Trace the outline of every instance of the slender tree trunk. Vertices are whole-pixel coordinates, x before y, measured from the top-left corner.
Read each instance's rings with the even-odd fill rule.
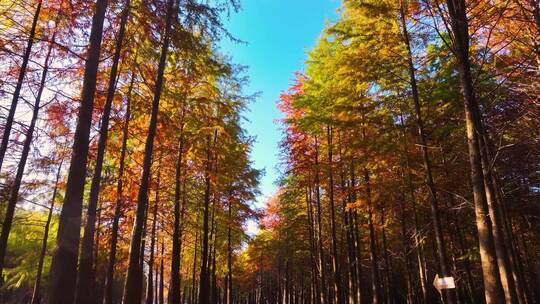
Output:
[[[148,272],[146,294],[146,304],[153,304],[154,294],[153,278],[154,274],[153,272],[154,264],[154,254],[156,233],[157,219],[157,215],[160,202],[160,192],[161,170],[161,166],[158,166],[157,181],[155,197],[155,202],[153,208],[153,219],[151,233],[150,258],[148,263],[148,267],[149,271]]]
[[[139,265],[143,228],[145,220],[145,210],[148,203],[148,192],[151,167],[153,152],[154,138],[156,133],[160,99],[164,80],[164,74],[172,27],[174,16],[174,0],[168,0],[165,30],[160,59],[157,72],[157,76],[148,133],[145,145],[145,150],[142,175],[138,194],[136,215],[131,240],[128,266],[123,299],[123,303],[139,303],[141,300],[141,287],[142,270]]]
[[[107,144],[110,116],[112,105],[116,90],[116,84],[118,68],[124,38],[126,23],[127,23],[130,9],[130,0],[127,0],[122,14],[118,36],[115,47],[111,70],[109,77],[106,101],[103,110],[100,129],[95,166],[91,184],[86,223],[82,240],[81,252],[79,260],[79,268],[77,282],[75,303],[82,304],[93,304],[95,301],[95,274],[93,270],[94,259],[93,261],[94,250],[93,246],[95,230],[96,211],[100,190],[102,168]]]
[[[228,228],[227,235],[227,282],[225,300],[225,304],[232,304],[232,247],[231,241],[232,237],[231,229],[232,221],[232,203],[231,205],[232,196],[228,201],[228,225],[227,230]]]
[[[362,268],[361,261],[362,257],[361,252],[361,248],[359,224],[358,213],[356,209],[353,209],[351,216],[352,235],[354,246],[355,252],[354,252],[356,271],[356,304],[362,304],[362,290],[363,286],[362,281]],[[357,199],[356,184],[356,172],[354,158],[351,161],[350,171],[351,187],[351,201],[355,203]]]
[[[332,235],[332,267],[334,275],[334,299],[335,303],[342,304],[344,303],[343,298],[343,294],[341,288],[341,282],[340,269],[338,259],[337,241],[336,228],[335,205],[334,198],[334,190],[333,161],[333,145],[332,141],[333,133],[330,126],[327,126],[327,133],[328,155],[328,161],[329,169],[328,167],[329,189],[328,193],[330,208],[330,227]]]
[[[317,217],[317,231],[318,253],[318,261],[320,277],[320,288],[321,286],[320,303],[325,304],[329,298],[328,295],[328,290],[326,284],[326,279],[325,262],[323,242],[322,235],[322,219],[321,215],[322,211],[321,203],[320,184],[319,170],[318,151],[318,140],[316,135],[314,139],[315,141],[315,191],[316,195]]]
[[[451,275],[447,255],[440,217],[437,194],[434,182],[429,155],[421,110],[420,101],[416,80],[415,70],[413,60],[409,37],[406,22],[406,15],[403,0],[401,0],[401,22],[404,41],[408,51],[407,56],[411,90],[412,90],[418,135],[420,142],[424,168],[426,175],[426,184],[428,188],[430,197],[430,208],[436,244],[436,248],[439,270],[442,276],[446,277]],[[455,289],[444,289],[442,294],[444,303],[451,304],[456,302],[456,298]]]
[[[388,254],[387,239],[386,235],[385,220],[385,211],[384,206],[381,210],[381,221],[382,247],[383,257],[385,272],[384,271],[385,279],[385,295],[386,299],[385,303],[389,304],[393,303],[393,294],[391,288],[393,287],[392,280],[392,267],[391,260]]]
[[[108,0],[97,0],[95,7],[90,36],[90,45],[88,49],[88,57],[86,61],[81,99],[74,139],[70,168],[68,174],[65,196],[59,222],[56,248],[53,254],[49,290],[49,303],[62,304],[73,304],[76,286],[78,253],[80,238],[82,203],[87,164],[87,158],[89,146],[89,140],[98,68],[105,15],[108,4]]]
[[[2,276],[8,240],[14,216],[15,210],[19,197],[19,193],[27,160],[29,155],[40,108],[42,94],[44,89],[49,66],[49,62],[53,47],[53,41],[49,45],[42,73],[38,91],[36,97],[33,107],[32,115],[30,123],[25,135],[26,136],[23,147],[15,178],[11,186],[8,202],[3,221],[0,236],[0,278]],[[54,41],[56,36],[56,31],[51,39]],[[41,6],[41,0],[38,5]]]
[[[176,161],[175,189],[174,194],[174,222],[173,233],[172,248],[171,271],[171,278],[169,300],[172,303],[180,303],[180,243],[181,239],[180,230],[180,208],[181,210],[180,202],[181,192],[180,185],[180,181],[182,173],[182,159],[184,147],[184,124],[185,106],[183,106],[182,111],[180,133],[180,138],[178,146],[178,155]]]
[[[491,158],[488,151],[486,130],[482,129],[481,134],[478,135],[481,153],[484,181],[484,185],[486,193],[486,198],[488,205],[489,214],[492,224],[493,237],[495,249],[497,257],[497,262],[501,278],[501,282],[505,295],[505,299],[507,303],[518,303],[519,300],[516,288],[516,284],[512,275],[512,268],[510,262],[509,252],[506,243],[509,240],[505,238],[505,220],[502,215],[500,206],[502,203],[497,191],[492,171]],[[479,122],[483,121],[480,112],[477,118]]]
[[[411,201],[411,205],[413,218],[414,227],[413,225],[414,243],[416,250],[417,260],[419,276],[419,280],[422,293],[422,297],[423,303],[428,303],[428,295],[425,262],[424,248],[420,233],[419,225],[419,221],[417,209],[417,205],[414,185],[413,184],[413,174],[410,166],[409,151],[407,147],[407,142],[406,138],[404,121],[402,115],[400,115],[400,122],[402,129],[402,135],[405,146],[404,152],[406,176],[406,183]]]
[[[164,244],[163,239],[161,243],[160,266],[160,273],[159,292],[159,304],[165,304],[164,297]]]
[[[469,30],[466,11],[466,5],[464,0],[447,0],[448,9],[451,21],[454,41],[454,49],[459,65],[459,72],[465,107],[465,117],[470,166],[476,218],[476,223],[478,230],[478,238],[484,283],[484,291],[487,304],[504,303],[504,292],[502,287],[495,248],[493,241],[492,225],[489,212],[484,185],[484,178],[479,137],[481,133],[482,127],[477,115],[479,111],[474,89],[469,58]]]
[[[127,149],[127,142],[129,134],[129,124],[131,116],[131,101],[135,75],[132,75],[127,94],[127,103],[126,107],[125,120],[122,133],[123,134],[118,176],[116,195],[116,201],[112,227],[111,230],[111,236],[109,256],[105,280],[104,297],[104,304],[113,304],[113,299],[114,275],[115,270],[118,235],[119,225],[119,221],[121,216],[123,204],[123,180],[125,168],[125,160]]]
[[[181,215],[180,212],[181,186],[182,162],[184,143],[184,134],[183,130],[184,126],[184,121],[185,107],[182,111],[179,143],[176,168],[175,179],[174,213],[174,221],[172,247],[171,271],[170,288],[169,299],[170,303],[180,303],[180,250],[181,244],[180,219]]]
[[[0,144],[0,173],[9,143],[9,139],[14,120],[14,118],[19,99],[27,68],[29,62],[33,44],[35,39],[35,35],[42,5],[42,0],[38,0],[36,8],[34,12],[31,28],[21,66],[19,72],[17,81],[6,121],[4,127],[2,140]]]
[[[42,274],[45,256],[46,254],[49,231],[53,213],[55,201],[57,194],[58,186],[61,174],[61,170],[63,161],[61,161],[58,168],[55,181],[55,185],[54,187],[48,214],[44,229],[44,233],[42,243],[38,264],[36,278],[32,295],[31,304],[39,304],[41,301],[41,294],[40,294]]]
[[[369,245],[370,253],[370,267],[372,279],[372,303],[377,304],[382,303],[380,282],[378,266],[377,265],[378,258],[377,255],[377,245],[374,225],[373,220],[373,204],[371,198],[371,190],[369,172],[366,168],[364,171],[364,177],[366,185],[366,193],[368,208],[368,219],[369,235],[370,247]]]
[[[472,184],[481,261],[484,281],[484,288],[486,304],[504,303],[504,292],[501,283],[493,237],[484,183],[484,178],[479,139],[482,130],[481,123],[478,118],[479,109],[474,90],[469,58],[469,45],[468,22],[466,14],[466,5],[464,0],[447,0],[448,9],[453,33],[454,51],[458,60],[461,85],[464,98],[466,129],[469,154],[470,171]]]
[[[196,291],[196,279],[195,281],[196,275],[197,255],[199,248],[199,241],[198,236],[199,238],[198,230],[196,230],[195,238],[194,253],[193,263],[192,272],[192,286],[191,303],[195,303],[195,299],[197,298]],[[198,222],[198,218],[197,216],[197,220]]]
[[[203,229],[201,237],[202,237],[201,262],[200,275],[199,304],[210,304],[210,297],[211,289],[210,291],[209,264],[209,219],[210,199],[211,185],[210,176],[212,169],[212,154],[210,142],[210,138],[208,136],[207,143],[207,155],[205,173],[205,185],[203,213]],[[214,145],[217,138],[217,130],[214,133]]]

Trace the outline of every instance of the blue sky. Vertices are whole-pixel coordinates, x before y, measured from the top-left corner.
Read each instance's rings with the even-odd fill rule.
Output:
[[[245,114],[249,121],[245,123],[245,127],[249,133],[257,138],[252,155],[255,168],[267,170],[261,185],[262,194],[258,201],[258,206],[262,206],[267,198],[275,192],[276,188],[274,184],[277,178],[276,166],[278,165],[278,146],[281,136],[278,126],[274,121],[280,117],[276,105],[280,92],[287,90],[292,81],[294,72],[303,69],[307,51],[312,48],[326,22],[337,18],[336,10],[340,4],[340,0],[242,0],[242,10],[238,13],[233,15],[225,23],[227,29],[237,38],[247,43],[245,44],[236,44],[229,41],[221,41],[221,48],[223,52],[232,56],[235,63],[249,66],[248,74],[251,80],[250,86],[245,91],[249,93],[261,92],[260,97],[250,106],[250,110]]]

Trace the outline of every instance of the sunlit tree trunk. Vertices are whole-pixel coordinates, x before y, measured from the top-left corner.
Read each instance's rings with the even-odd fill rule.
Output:
[[[343,304],[343,294],[341,288],[341,282],[340,269],[338,259],[337,239],[336,228],[335,203],[334,200],[334,186],[333,163],[333,133],[331,127],[327,125],[327,133],[328,155],[328,195],[330,207],[330,226],[331,232],[332,254],[332,268],[334,275],[334,302],[339,304]]]
[[[482,270],[483,274],[485,298],[487,304],[498,303],[504,303],[505,295],[502,287],[493,238],[491,223],[484,185],[484,178],[479,138],[482,127],[477,115],[479,111],[474,89],[469,58],[469,43],[468,22],[466,12],[466,5],[464,0],[446,0],[452,28],[454,50],[457,60],[465,108],[465,117],[471,179],[474,201]]]
[[[156,133],[160,99],[164,80],[164,73],[172,28],[172,24],[174,17],[174,0],[168,0],[167,5],[166,21],[161,52],[160,59],[157,71],[157,77],[155,87],[148,133],[145,145],[145,149],[142,174],[139,189],[137,201],[137,207],[131,240],[127,272],[123,298],[123,303],[139,303],[141,299],[142,270],[139,263],[140,259],[141,245],[146,207],[148,203],[148,195],[149,183],[153,152],[154,138]]]
[[[318,140],[317,136],[314,137],[315,145],[315,192],[316,196],[317,218],[317,226],[318,258],[318,270],[320,274],[320,288],[321,286],[320,303],[325,304],[328,299],[328,289],[326,285],[325,257],[324,252],[322,234],[322,215],[321,217],[322,209],[321,205],[320,182],[320,176],[318,144]]]
[[[418,135],[420,142],[423,164],[426,176],[426,183],[430,197],[430,206],[432,225],[434,230],[439,270],[442,276],[446,277],[451,275],[448,261],[440,216],[438,199],[433,177],[432,172],[431,163],[428,150],[426,137],[420,103],[420,99],[418,91],[412,53],[406,21],[406,15],[403,0],[400,0],[401,21],[403,37],[407,50],[407,60],[409,73],[410,83],[414,105]],[[442,291],[443,297],[445,303],[451,304],[456,302],[456,298],[455,289],[446,289]]]
[[[74,299],[77,275],[77,263],[80,238],[82,203],[87,164],[87,158],[89,147],[89,140],[98,68],[105,15],[108,4],[108,0],[97,0],[90,33],[90,43],[85,68],[81,99],[75,133],[70,167],[68,173],[65,197],[60,215],[56,249],[53,254],[49,289],[49,303],[64,304],[72,304]]]
[[[212,147],[215,146],[215,142],[217,139],[217,130],[216,130],[213,137],[214,145],[211,145],[211,138],[207,137],[207,145],[205,171],[205,178],[204,176],[205,183],[203,213],[203,230],[201,236],[202,241],[201,256],[201,262],[199,287],[199,304],[210,304],[210,295],[211,291],[210,289],[209,264],[209,241],[210,227],[209,223],[210,203],[211,181],[212,161]]]
[[[146,294],[146,304],[153,304],[154,298],[154,288],[153,284],[154,270],[154,259],[155,255],[154,253],[155,249],[156,237],[156,230],[157,222],[158,210],[160,203],[160,193],[161,171],[161,165],[158,166],[156,187],[155,200],[152,213],[153,213],[153,219],[152,224],[151,235],[150,256],[148,264],[148,270]]]
[[[379,270],[377,264],[378,260],[377,251],[377,245],[375,227],[374,228],[373,210],[374,208],[371,196],[370,173],[366,168],[364,171],[364,179],[366,186],[366,196],[368,212],[369,245],[370,261],[370,266],[372,281],[372,304],[378,304],[382,303],[380,280],[379,274]]]
[[[118,69],[124,37],[126,24],[127,23],[130,9],[130,0],[127,0],[121,18],[119,31],[115,47],[110,75],[109,74],[108,89],[106,99],[102,114],[94,173],[92,179],[85,226],[82,241],[81,252],[79,260],[79,267],[75,302],[81,304],[93,304],[95,301],[95,274],[93,270],[94,262],[93,258],[94,252],[93,246],[95,230],[96,211],[101,185],[101,177],[103,164],[108,138],[109,123],[112,104],[115,94]]]
[[[169,301],[172,303],[180,303],[180,260],[181,234],[180,229],[181,205],[181,180],[184,143],[184,134],[183,130],[184,126],[184,118],[185,110],[183,107],[182,111],[179,143],[177,160],[175,174],[175,183],[174,206],[174,221],[172,241],[171,277],[170,282],[170,286]]]
[[[125,120],[122,132],[122,143],[120,155],[117,185],[116,192],[116,199],[113,220],[111,231],[111,238],[109,248],[109,254],[105,280],[104,295],[104,304],[113,304],[113,299],[114,275],[116,263],[117,244],[118,240],[119,221],[121,216],[123,203],[123,182],[125,167],[125,161],[127,150],[127,143],[129,132],[129,124],[131,116],[131,100],[135,76],[132,73],[129,87],[127,93]]]

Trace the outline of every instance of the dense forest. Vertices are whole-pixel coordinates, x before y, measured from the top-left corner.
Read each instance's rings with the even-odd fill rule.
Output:
[[[282,304],[441,303],[540,304],[540,0],[342,0],[336,20],[327,22],[314,47],[308,52],[304,70],[296,72],[276,103],[282,114],[278,189],[261,210],[256,207],[263,170],[254,167],[252,153],[255,138],[245,130],[245,115],[257,94],[247,93],[248,67],[235,62],[218,47],[223,39],[242,44],[224,25],[224,20],[242,8],[239,0],[0,0],[0,115],[2,138],[0,145],[0,303],[93,304],[97,303]],[[258,222],[258,233],[248,234],[247,222]]]

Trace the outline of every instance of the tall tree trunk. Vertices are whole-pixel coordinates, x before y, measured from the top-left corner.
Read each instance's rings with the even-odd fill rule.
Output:
[[[161,166],[158,166],[157,181],[155,197],[155,202],[153,208],[153,218],[151,234],[150,257],[148,264],[148,272],[146,293],[146,304],[153,304],[154,296],[153,292],[154,292],[153,280],[154,260],[154,254],[156,234],[157,219],[157,215],[160,202],[160,190],[161,170]]]
[[[505,295],[505,299],[507,303],[518,303],[519,300],[516,288],[516,283],[512,274],[512,268],[510,262],[509,251],[506,244],[508,240],[505,236],[505,221],[500,206],[502,202],[497,190],[494,178],[490,155],[488,151],[487,131],[482,128],[482,133],[478,135],[481,154],[484,181],[484,185],[486,193],[486,198],[488,205],[489,214],[492,224],[493,237],[498,266],[501,278],[501,282]],[[483,120],[479,112],[477,118],[481,123]]]
[[[391,260],[388,254],[387,239],[386,235],[385,220],[385,210],[384,206],[381,209],[381,223],[382,245],[383,258],[385,271],[384,273],[385,277],[384,279],[385,283],[385,303],[390,304],[394,302],[393,298],[392,287],[392,267]]]
[[[44,89],[49,66],[49,62],[53,47],[53,41],[49,45],[40,81],[39,87],[33,107],[32,115],[30,123],[25,135],[26,136],[23,147],[15,178],[11,186],[8,202],[3,221],[0,236],[0,279],[2,276],[8,240],[13,221],[15,209],[19,198],[19,193],[26,164],[29,154],[32,142],[40,108],[42,94]],[[51,40],[54,41],[56,36],[56,30]],[[41,6],[41,0],[38,5]]]
[[[424,248],[420,233],[419,225],[419,221],[417,209],[417,204],[414,185],[413,184],[413,176],[410,164],[409,153],[407,146],[405,127],[403,117],[403,115],[400,115],[400,121],[405,150],[404,151],[406,178],[405,179],[411,201],[411,205],[413,218],[414,227],[413,225],[414,244],[416,248],[416,252],[418,269],[420,286],[421,287],[423,303],[428,303],[428,295],[425,262]]]
[[[119,225],[119,221],[121,216],[123,203],[123,180],[125,168],[125,160],[127,149],[127,142],[129,134],[129,124],[131,116],[131,100],[135,76],[132,73],[127,95],[127,103],[126,107],[125,120],[122,133],[123,134],[121,152],[120,158],[116,194],[116,200],[112,226],[111,231],[111,235],[110,248],[105,281],[104,296],[104,304],[113,304],[113,299],[114,275],[116,261],[116,257]]]
[[[164,244],[163,239],[161,243],[160,266],[160,273],[159,292],[159,304],[165,304],[164,297]]]
[[[306,197],[307,215],[309,234],[310,248],[311,272],[313,288],[313,303],[320,304],[321,298],[319,296],[321,293],[319,282],[320,282],[320,274],[318,270],[317,257],[316,231],[315,224],[315,217],[312,204],[312,190],[309,185],[306,190]],[[310,185],[310,180],[309,178],[307,184]]]
[[[177,159],[175,175],[175,185],[174,208],[174,221],[172,247],[171,270],[169,301],[172,303],[180,303],[180,255],[181,243],[180,220],[181,214],[180,210],[181,188],[182,160],[184,144],[184,125],[185,105],[182,109],[181,120],[180,135]]]
[[[63,162],[62,160],[58,167],[52,196],[48,214],[44,229],[42,244],[38,264],[37,271],[31,302],[31,304],[37,304],[41,303],[41,294],[40,294],[42,274],[45,256],[46,254],[49,231],[53,213],[55,201],[57,194],[58,186],[61,174],[61,170]]]
[[[417,85],[415,71],[409,37],[406,22],[406,15],[403,0],[400,1],[401,22],[404,41],[408,52],[407,57],[408,67],[416,120],[422,155],[424,169],[426,174],[426,184],[428,188],[430,197],[430,203],[431,219],[433,223],[436,245],[436,250],[438,261],[439,270],[442,276],[446,277],[451,275],[442,228],[439,211],[437,194],[432,173],[431,163],[429,155],[421,110],[420,101]],[[444,289],[442,293],[444,303],[451,304],[456,302],[456,298],[455,289]]]
[[[130,9],[130,0],[127,0],[122,14],[118,36],[115,47],[111,70],[109,77],[107,94],[102,116],[94,172],[91,184],[87,215],[82,241],[81,252],[79,260],[79,267],[76,290],[76,296],[75,303],[82,304],[93,304],[95,301],[95,274],[93,270],[94,259],[93,261],[94,250],[93,246],[95,230],[96,211],[100,190],[102,168],[107,144],[110,116],[112,105],[116,90],[116,84],[118,68],[124,38],[126,23],[127,23]]]
[[[33,44],[34,42],[37,25],[39,18],[42,5],[42,0],[38,0],[36,8],[34,12],[31,28],[21,66],[19,72],[17,81],[6,121],[4,127],[2,140],[0,144],[0,173],[9,143],[9,139],[14,120],[14,118],[19,99],[27,68],[29,62]]]
[[[379,272],[377,264],[378,263],[377,250],[376,234],[373,221],[373,205],[371,197],[370,174],[366,168],[364,171],[364,177],[366,185],[366,196],[368,207],[368,220],[369,236],[370,262],[370,267],[372,279],[372,303],[377,304],[382,303],[380,280],[379,276]]]
[[[109,0],[97,0],[95,7],[90,36],[90,45],[88,49],[88,57],[86,61],[80,107],[79,108],[77,126],[75,132],[70,168],[68,174],[65,196],[59,222],[56,248],[53,255],[49,291],[49,303],[64,304],[73,304],[76,285],[78,252],[80,239],[82,203],[87,164],[87,158],[89,146],[89,140],[98,68],[105,15]]]
[[[130,247],[128,266],[123,299],[123,303],[139,303],[141,299],[142,270],[139,265],[143,228],[145,220],[145,210],[148,203],[148,194],[149,182],[153,152],[154,138],[156,133],[160,99],[164,80],[164,73],[166,65],[166,61],[170,40],[172,24],[174,17],[174,0],[168,0],[167,6],[166,21],[165,29],[159,64],[158,66],[156,83],[155,87],[148,133],[145,145],[145,151],[143,165],[143,170],[141,178],[137,201],[137,207],[135,221],[133,229]]]
[[[209,217],[210,201],[211,183],[212,159],[212,147],[210,144],[210,136],[207,139],[207,155],[205,173],[205,189],[204,194],[203,217],[202,245],[201,254],[200,283],[199,281],[200,288],[199,291],[199,304],[210,304],[210,293],[209,266]],[[214,133],[214,146],[217,139],[217,129]]]
[[[232,196],[228,201],[228,216],[227,239],[227,274],[225,300],[225,304],[232,304],[232,247],[231,240],[232,238],[232,233],[231,229],[232,221],[232,206],[231,202],[232,200]]]
[[[352,210],[351,218],[352,238],[353,238],[355,263],[356,283],[355,281],[356,289],[356,294],[355,298],[357,304],[362,304],[362,290],[363,286],[362,282],[361,255],[361,248],[359,224],[358,213],[356,209]],[[351,197],[351,202],[356,202],[357,198],[356,185],[357,184],[356,177],[356,173],[354,157],[351,161],[350,169]]]
[[[341,288],[341,282],[340,269],[338,259],[336,228],[335,206],[334,197],[334,190],[333,161],[333,151],[332,153],[333,145],[332,141],[333,135],[331,127],[327,125],[327,133],[328,155],[328,167],[329,189],[328,193],[330,208],[330,227],[332,235],[331,241],[332,245],[332,267],[334,275],[334,299],[335,303],[342,304],[344,303],[343,298],[343,294]]]
[[[199,248],[199,239],[198,228],[196,231],[195,237],[194,254],[192,272],[192,290],[191,299],[190,303],[195,303],[195,299],[197,298],[196,291],[196,271],[197,259],[197,255]],[[198,215],[197,217],[197,223],[198,221]]]
[[[317,217],[317,229],[318,255],[317,253],[318,261],[318,270],[320,274],[320,288],[321,286],[320,303],[325,304],[328,300],[328,290],[326,284],[324,248],[323,246],[322,231],[322,215],[321,217],[322,209],[321,204],[320,181],[320,171],[318,157],[319,154],[318,149],[318,141],[317,136],[314,137],[315,143],[315,191],[316,195]]]
[[[453,35],[454,51],[457,58],[461,84],[464,99],[466,128],[469,156],[470,170],[474,201],[480,253],[484,282],[485,299],[487,304],[498,303],[504,303],[504,293],[501,282],[493,238],[491,223],[484,185],[484,178],[479,138],[482,130],[481,122],[478,118],[479,108],[474,89],[469,58],[469,43],[468,22],[466,12],[466,4],[464,0],[446,0],[447,3]]]

